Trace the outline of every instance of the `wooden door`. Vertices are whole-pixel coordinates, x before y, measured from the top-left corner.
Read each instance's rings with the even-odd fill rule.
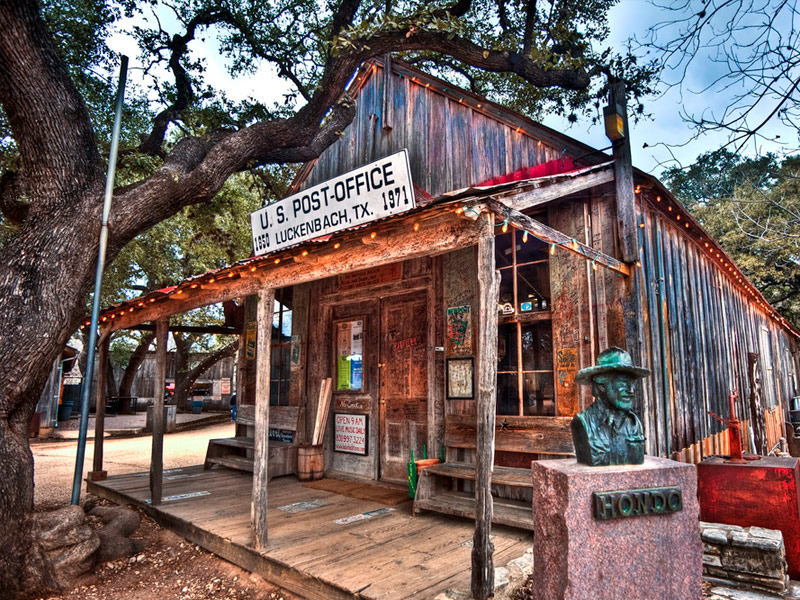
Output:
[[[427,296],[424,291],[384,298],[381,303],[380,401],[380,477],[385,480],[401,482],[407,481],[407,463],[413,448],[415,458],[422,458],[423,445],[427,443],[427,419],[428,341]]]

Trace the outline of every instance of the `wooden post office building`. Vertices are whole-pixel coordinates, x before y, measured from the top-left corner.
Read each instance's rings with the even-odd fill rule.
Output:
[[[572,455],[569,419],[591,401],[589,388],[576,386],[575,375],[609,345],[625,348],[653,374],[642,382],[637,399],[650,454],[692,462],[727,449],[723,427],[708,411],[727,418],[729,392],[739,390],[738,416],[745,424],[745,450],[767,454],[784,435],[790,399],[799,393],[798,334],[764,299],[721,248],[655,178],[634,170],[630,199],[619,198],[613,157],[398,61],[365,63],[351,85],[358,113],[339,141],[301,168],[289,192],[296,202],[264,219],[263,226],[284,218],[282,230],[254,239],[258,256],[103,311],[102,334],[145,322],[157,322],[163,339],[168,315],[235,298],[245,311],[239,362],[239,407],[252,406],[251,447],[243,454],[253,470],[254,526],[257,542],[266,543],[267,525],[258,503],[265,502],[269,477],[296,470],[296,444],[311,441],[325,380],[331,378],[331,400],[323,444],[325,474],[407,484],[410,455],[446,459],[435,475],[441,480],[417,501],[422,509],[486,517],[486,491],[494,497],[494,521],[529,527],[530,490],[520,473],[534,460]],[[401,205],[402,212],[376,217],[371,205],[338,210],[368,187],[384,193],[376,203]],[[403,160],[410,171],[410,184],[396,187]],[[291,432],[285,441],[268,440],[268,428]]]

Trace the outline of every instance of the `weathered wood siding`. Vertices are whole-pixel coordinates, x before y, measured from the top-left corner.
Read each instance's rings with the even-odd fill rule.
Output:
[[[777,440],[775,408],[782,414],[794,393],[795,369],[791,353],[796,341],[791,334],[759,307],[700,242],[685,232],[683,223],[646,201],[641,216],[644,227],[640,228],[642,293],[646,364],[654,373],[644,381],[644,421],[656,424],[648,436],[648,453],[664,455],[668,452],[680,460],[696,462],[709,454],[723,452],[720,433],[726,427],[709,415],[709,411],[727,419],[729,412],[728,394],[738,389],[737,416],[746,423],[745,450],[768,452]],[[751,385],[748,376],[748,354],[756,354],[756,366],[761,378],[761,407],[750,407]],[[756,448],[752,431],[759,424],[764,433],[764,448]],[[665,434],[669,420],[669,439]]]
[[[453,95],[464,96],[462,92],[433,78],[418,76],[396,65],[390,78],[391,115],[384,115],[384,81],[382,65],[374,65],[362,76],[356,97],[357,114],[340,141],[330,147],[314,162],[298,189],[306,188],[403,149],[408,149],[413,182],[434,196],[452,190],[480,183],[486,179],[559,158],[564,150],[542,140],[548,137],[547,130],[524,124],[521,118],[518,125],[502,121],[486,112],[490,108],[471,97],[460,101]]]
[[[132,387],[132,395],[140,398],[142,405],[148,399],[152,400],[155,396],[155,390],[154,385],[156,369],[155,352],[148,352],[139,369]],[[234,391],[233,384],[233,376],[235,364],[234,358],[224,358],[200,375],[196,383],[202,383],[227,378],[232,380],[232,391]],[[166,376],[168,380],[175,380],[175,352],[167,353]],[[203,353],[191,353],[189,359],[189,364],[194,365],[201,361],[207,355]],[[119,381],[122,375],[115,372],[115,378]]]

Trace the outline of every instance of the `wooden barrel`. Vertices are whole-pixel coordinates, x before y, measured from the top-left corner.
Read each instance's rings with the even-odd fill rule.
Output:
[[[324,450],[322,445],[316,445],[302,444],[298,446],[297,473],[298,479],[302,481],[308,481],[321,479],[324,475]]]

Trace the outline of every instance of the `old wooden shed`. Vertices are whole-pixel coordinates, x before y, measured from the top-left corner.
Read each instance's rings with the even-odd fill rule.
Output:
[[[530,490],[523,477],[530,460],[572,455],[569,418],[592,401],[588,389],[577,387],[573,377],[608,346],[621,346],[652,371],[636,397],[646,434],[647,453],[692,462],[727,449],[723,428],[708,412],[727,417],[728,392],[739,389],[738,415],[745,425],[747,450],[767,454],[784,434],[790,400],[799,390],[798,335],[746,279],[720,247],[654,177],[634,171],[630,206],[624,206],[617,194],[612,157],[397,61],[365,63],[349,88],[357,103],[357,116],[338,142],[301,168],[290,192],[294,194],[406,149],[417,206],[411,210],[250,258],[231,267],[189,279],[168,292],[151,293],[102,312],[103,334],[144,322],[157,321],[163,338],[166,316],[222,300],[241,299],[246,314],[239,358],[239,404],[254,406],[254,422],[240,436],[254,440],[242,455],[254,471],[253,494],[256,548],[267,544],[266,503],[268,477],[295,468],[287,458],[285,471],[270,469],[269,414],[285,416],[284,406],[294,407],[295,443],[311,441],[323,380],[332,378],[332,402],[323,446],[325,474],[406,484],[411,453],[445,458],[445,467],[434,468],[416,509],[476,516],[476,547],[488,542],[487,519],[526,528],[530,520]],[[161,494],[157,469],[153,500]],[[363,439],[345,438],[363,428]]]

